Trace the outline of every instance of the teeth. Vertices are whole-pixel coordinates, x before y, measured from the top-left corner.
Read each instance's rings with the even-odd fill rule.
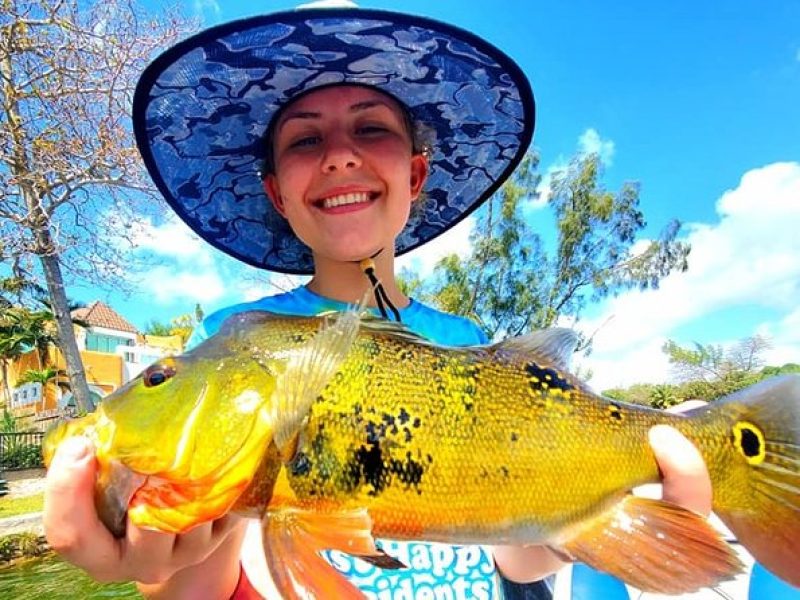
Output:
[[[369,199],[368,193],[364,192],[359,192],[357,193],[352,193],[344,194],[323,199],[323,208],[330,208],[345,205],[367,202]]]

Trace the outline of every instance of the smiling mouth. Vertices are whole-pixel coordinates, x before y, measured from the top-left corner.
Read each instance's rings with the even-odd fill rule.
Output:
[[[325,209],[349,205],[360,204],[369,202],[377,198],[379,194],[376,192],[353,192],[349,193],[337,195],[322,199],[315,203],[319,207]]]

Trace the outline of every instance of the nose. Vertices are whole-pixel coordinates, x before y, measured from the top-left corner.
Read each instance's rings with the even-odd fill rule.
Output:
[[[325,152],[323,158],[322,168],[324,172],[328,173],[360,167],[361,165],[361,158],[357,150],[351,140],[344,136],[340,135],[328,137],[325,146]]]

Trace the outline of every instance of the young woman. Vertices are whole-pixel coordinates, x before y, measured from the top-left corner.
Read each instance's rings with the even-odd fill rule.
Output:
[[[496,48],[472,34],[435,21],[388,12],[354,9],[323,9],[266,15],[215,27],[177,45],[156,60],[143,74],[134,103],[135,132],[146,166],[170,206],[203,240],[249,264],[277,272],[312,275],[307,284],[287,293],[225,308],[208,317],[195,333],[193,344],[214,333],[229,315],[253,308],[291,314],[312,314],[342,308],[373,292],[375,310],[440,344],[465,345],[487,341],[473,322],[435,310],[403,294],[395,278],[395,256],[426,243],[461,220],[497,190],[523,157],[533,135],[534,105],[528,82],[516,64]],[[45,520],[50,545],[98,579],[133,579],[147,596],[169,598],[241,598],[269,594],[271,585],[257,565],[258,533],[243,547],[246,524],[231,515],[177,537],[130,527],[124,540],[114,540],[99,522],[91,501],[93,462],[91,449],[81,445],[61,449],[49,473]],[[377,598],[414,597],[436,591],[455,598],[491,598],[504,586],[496,571],[517,582],[535,582],[563,565],[559,557],[546,547],[494,548],[385,543],[383,547],[411,568],[388,572],[334,553],[327,559],[362,589]],[[711,486],[701,458],[688,441],[667,428],[652,438],[665,478],[666,494],[685,506],[708,512]],[[536,584],[516,589],[532,594]]]

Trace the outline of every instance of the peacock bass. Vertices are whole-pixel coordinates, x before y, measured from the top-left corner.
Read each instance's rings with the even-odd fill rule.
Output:
[[[318,554],[334,548],[388,569],[405,566],[379,549],[373,538],[491,544],[545,544],[644,590],[675,594],[711,586],[741,571],[735,554],[703,517],[665,502],[629,495],[632,487],[659,480],[659,471],[646,437],[653,424],[669,423],[693,441],[704,457],[714,488],[713,509],[757,560],[789,583],[800,587],[800,376],[774,378],[681,416],[601,398],[565,370],[574,345],[574,334],[564,329],[547,330],[485,346],[454,349],[431,344],[401,326],[348,311],[322,317],[291,317],[255,311],[230,317],[219,333],[186,354],[161,360],[107,398],[93,414],[59,425],[45,439],[46,462],[64,438],[83,434],[94,443],[99,471],[95,501],[102,520],[117,535],[124,535],[126,518],[138,526],[178,533],[232,511],[262,519],[265,552],[273,580],[285,598],[359,598],[363,595]]]

